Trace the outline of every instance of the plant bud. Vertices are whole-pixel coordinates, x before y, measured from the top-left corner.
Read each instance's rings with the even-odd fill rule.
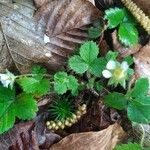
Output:
[[[69,126],[69,121],[67,119],[65,122],[66,127],[67,126]]]
[[[60,127],[61,127],[62,123],[61,121],[58,121],[57,125]]]
[[[47,120],[46,125],[49,126],[50,124],[49,120],[48,122]]]
[[[56,125],[55,128],[55,130],[58,130],[59,128],[60,127]]]

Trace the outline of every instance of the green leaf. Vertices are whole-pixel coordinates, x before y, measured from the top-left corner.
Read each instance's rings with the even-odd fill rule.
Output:
[[[37,102],[36,101],[30,94],[23,93],[21,94],[16,97],[15,106],[15,112],[16,116],[20,119],[27,120],[34,118],[36,115],[36,113],[38,110]]]
[[[69,83],[67,84],[68,88],[69,89],[70,89],[72,94],[75,95],[78,89],[78,87],[79,85],[77,80],[74,76],[70,75],[69,77],[68,75]]]
[[[59,72],[55,74],[54,77],[54,82],[55,82],[54,86],[54,90],[59,94],[63,94],[67,91],[67,87],[68,77],[67,73],[63,72]]]
[[[0,85],[0,104],[2,102],[6,102],[14,100],[15,94],[15,90],[13,89],[12,91],[10,88],[6,88]]]
[[[44,68],[38,65],[34,65],[32,68],[32,72],[30,73],[35,74],[46,74],[47,72],[48,71]]]
[[[90,73],[96,76],[100,76],[101,75],[103,70],[104,70],[105,66],[105,63],[103,58],[99,58],[95,59],[90,65],[89,70]]]
[[[86,64],[80,56],[74,55],[76,56],[71,57],[69,60],[69,67],[77,73],[81,74],[85,73],[88,69],[88,64]]]
[[[9,103],[7,107],[4,106],[6,104],[3,105],[6,109],[0,116],[0,134],[5,132],[14,126],[15,120],[15,112],[14,105],[10,103]],[[2,108],[1,102],[0,105],[1,107],[0,108]]]
[[[134,143],[129,143],[127,144],[123,144],[116,146],[114,150],[142,150],[140,144]]]
[[[108,26],[110,29],[113,28],[117,27],[121,22],[122,24],[122,22],[124,18],[124,10],[119,8],[111,8],[105,11],[105,19],[109,20],[108,21]]]
[[[99,49],[96,43],[92,41],[87,41],[89,42],[85,42],[80,48],[80,55],[83,60],[87,63],[89,64],[93,62],[97,57],[99,52]]]
[[[149,82],[147,78],[141,78],[137,80],[134,87],[131,92],[131,96],[134,97],[140,97],[144,96],[148,94],[149,86]]]
[[[127,101],[126,97],[122,94],[121,93],[113,92],[114,93],[109,93],[105,98],[105,104],[111,107],[115,108],[119,110],[122,110],[126,108],[127,106]]]
[[[45,79],[38,80],[37,78],[29,77],[24,77],[19,79],[17,80],[19,81],[17,81],[19,85],[23,88],[23,91],[27,93],[31,93],[36,95],[41,96],[47,93],[50,89],[50,85],[49,80]]]
[[[119,28],[118,35],[119,36],[119,40],[126,46],[132,46],[137,44],[138,42],[138,32],[136,28],[135,28],[133,24],[127,23],[122,23]]]
[[[119,54],[119,52],[107,51],[109,52],[105,55],[107,56],[105,57],[107,61],[112,60],[116,60]]]
[[[55,74],[54,77],[54,83],[55,81],[54,86],[54,90],[59,94],[63,94],[67,92],[67,90],[71,90],[71,93],[74,95],[77,91],[78,87],[78,83],[76,78],[73,76],[72,75],[68,76],[67,73],[63,72],[59,72]]]
[[[101,34],[100,28],[98,28],[90,27],[88,30],[89,39],[90,38],[95,39],[99,37]]]
[[[127,65],[131,65],[135,62],[134,61],[132,56],[128,56],[124,58],[124,62],[125,61],[129,64]]]
[[[146,102],[146,104],[144,104],[139,101],[142,101],[137,99],[135,100],[130,101],[130,103],[128,105],[127,110],[127,114],[129,119],[134,122],[141,123],[146,123],[146,124],[150,123],[150,101]]]

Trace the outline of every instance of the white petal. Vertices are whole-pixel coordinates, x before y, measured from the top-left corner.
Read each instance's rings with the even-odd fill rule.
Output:
[[[46,43],[50,42],[49,37],[46,35],[44,35],[44,43]]]
[[[105,78],[109,78],[112,77],[112,73],[110,71],[106,70],[105,69],[102,73]]]
[[[7,80],[9,78],[8,75],[4,74],[0,74],[0,80],[2,81],[3,80]]]
[[[5,80],[7,81],[3,82],[3,86],[7,88],[8,88],[8,87],[11,82],[10,80]]]
[[[129,66],[127,62],[125,61],[123,61],[121,65],[121,67],[125,72],[129,67]]]
[[[116,62],[112,60],[111,60],[107,63],[106,67],[107,69],[112,70],[116,68]]]

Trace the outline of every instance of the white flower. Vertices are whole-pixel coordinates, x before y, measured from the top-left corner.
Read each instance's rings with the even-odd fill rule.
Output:
[[[116,62],[112,60],[111,60],[107,63],[106,68],[110,70],[114,70],[116,67]]]
[[[121,65],[121,68],[125,71],[127,71],[129,67],[128,63],[125,61],[123,61]]]
[[[112,77],[112,73],[110,71],[106,70],[105,69],[102,73],[105,78],[109,78]]]
[[[0,74],[0,80],[4,87],[8,88],[10,84],[10,86],[11,90],[13,87],[13,83],[14,85],[15,79],[16,77],[11,73],[7,70],[6,72],[8,73],[4,74]]]

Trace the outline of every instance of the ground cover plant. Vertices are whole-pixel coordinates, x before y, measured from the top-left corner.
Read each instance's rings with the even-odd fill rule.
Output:
[[[49,71],[47,65],[38,63],[32,66],[32,68],[28,74],[21,74],[6,69],[5,73],[0,73],[0,135],[7,133],[11,129],[19,122],[25,122],[29,120],[36,120],[39,114],[44,114],[44,124],[49,132],[55,132],[64,136],[64,131],[73,132],[68,129],[76,125],[88,116],[90,111],[96,112],[91,109],[94,104],[100,104],[108,110],[117,112],[131,127],[134,124],[140,124],[143,128],[142,124],[150,124],[150,108],[149,83],[149,78],[136,76],[135,61],[132,54],[122,55],[121,52],[110,46],[108,50],[104,50],[103,41],[107,43],[106,36],[111,33],[116,32],[116,38],[121,46],[127,51],[140,43],[141,34],[142,30],[137,22],[130,12],[125,7],[116,7],[105,10],[102,20],[98,19],[98,24],[94,25],[94,24],[86,30],[88,37],[71,55],[66,56],[67,60],[62,68],[56,71],[52,72]],[[132,139],[126,141],[126,144],[122,144],[115,147],[114,150],[143,149],[145,145],[144,144],[145,132],[143,129],[141,141],[140,145]],[[50,101],[44,108],[39,106],[39,102],[41,99],[50,96],[54,97]],[[50,42],[47,35],[45,36],[47,41]],[[95,128],[96,131],[100,129]],[[48,57],[50,55],[46,53]]]

